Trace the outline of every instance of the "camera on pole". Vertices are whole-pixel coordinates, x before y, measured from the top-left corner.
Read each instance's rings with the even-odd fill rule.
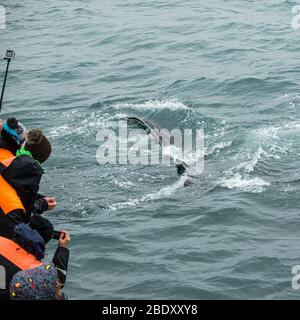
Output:
[[[7,50],[4,59],[5,60],[7,61],[7,65],[5,75],[3,84],[2,89],[0,101],[0,113],[2,109],[3,97],[4,99],[4,94],[7,78],[9,67],[11,60],[14,59],[15,55],[15,52],[12,50]]]

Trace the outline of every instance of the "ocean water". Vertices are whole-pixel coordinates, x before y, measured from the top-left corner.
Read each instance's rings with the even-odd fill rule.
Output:
[[[292,266],[300,264],[300,183],[300,142],[299,89],[300,79],[299,56],[300,30],[291,28],[292,9],[298,2],[281,0],[227,0],[184,0],[127,0],[50,0],[40,1],[0,0],[7,12],[7,28],[0,31],[0,53],[9,48],[16,50],[16,59],[11,63],[2,118],[15,114],[27,127],[42,127],[53,143],[53,154],[45,166],[46,173],[41,186],[41,192],[57,197],[59,207],[47,215],[58,229],[67,229],[72,233],[70,268],[65,291],[71,299],[212,299],[267,299],[300,298],[300,292],[292,288]],[[202,128],[205,134],[205,170],[197,185],[185,188],[173,165],[111,165],[101,166],[96,162],[97,133],[114,126],[126,115],[142,116],[153,121],[161,127]],[[51,242],[47,258],[51,259],[56,244]],[[5,65],[3,61],[0,76],[4,75]]]

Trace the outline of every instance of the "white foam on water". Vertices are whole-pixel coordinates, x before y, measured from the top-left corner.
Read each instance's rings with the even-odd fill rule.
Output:
[[[63,135],[70,131],[70,129],[68,125],[62,125],[64,126],[59,126],[49,131],[48,136],[48,137],[53,138]]]
[[[114,115],[111,116],[111,120],[120,120],[121,124],[125,126],[126,125],[126,121],[125,120],[128,116],[128,114],[120,112],[121,113],[118,113]]]
[[[129,104],[117,104],[112,106],[113,108],[120,109],[124,108],[137,109],[168,109],[172,110],[185,109],[191,109],[176,98],[168,98],[170,99],[156,100],[150,100],[143,103]]]
[[[173,145],[167,145],[162,148],[162,152],[164,156],[169,156],[173,158],[175,162],[176,161],[182,161],[183,159],[183,154],[182,149]]]
[[[70,124],[59,126],[49,131],[49,132],[48,136],[51,138],[69,136],[77,136],[82,135],[88,133],[88,128],[80,123],[77,125]]]
[[[232,145],[232,141],[228,141],[226,142],[220,142],[213,145],[212,147],[208,148],[205,149],[205,155],[208,155],[217,154],[223,149],[230,147]]]
[[[252,192],[256,193],[263,192],[271,184],[262,178],[255,175],[255,169],[261,161],[269,161],[272,159],[279,159],[280,157],[289,153],[292,147],[290,141],[289,135],[291,132],[291,138],[294,139],[294,133],[300,129],[300,124],[299,119],[279,125],[259,128],[251,132],[248,138],[246,148],[244,148],[234,156],[232,158],[233,161],[242,160],[242,162],[224,172],[225,176],[218,182],[220,186],[230,189],[239,189],[246,192]]]
[[[261,140],[272,139],[279,139],[278,133],[280,132],[281,128],[282,127],[267,127],[263,128],[260,128],[256,130],[255,129],[255,133]]]
[[[255,135],[257,136],[258,140],[262,141],[262,142],[270,140],[278,140],[281,138],[288,136],[288,135],[300,132],[300,120],[298,119],[293,119],[292,121],[284,123],[280,125],[260,128],[254,131]]]
[[[225,171],[225,174],[228,178],[228,176],[232,176],[236,173],[239,172],[243,174],[248,174],[254,171],[255,168],[258,163],[262,158],[263,156],[270,157],[270,153],[269,155],[262,147],[258,147],[258,149],[252,154],[249,153],[247,154],[240,152],[232,157],[232,160],[239,160],[243,158],[250,159],[245,161],[244,161],[235,166],[230,168]]]
[[[242,191],[254,193],[260,193],[266,190],[266,187],[270,186],[270,183],[260,178],[256,177],[253,178],[249,176],[245,176],[243,177],[240,173],[236,173],[234,176],[227,178],[223,178],[219,183],[221,187],[224,187],[230,189],[241,189]]]
[[[269,157],[269,154],[265,152],[265,151],[262,147],[258,147],[256,151],[252,155],[248,154],[246,155],[249,160],[239,163],[238,165],[231,168],[225,171],[225,176],[217,183],[222,187],[230,189],[239,189],[246,192],[259,193],[264,191],[270,184],[270,183],[261,178],[250,176],[254,171],[256,166],[260,160],[264,157]]]
[[[221,184],[228,187],[232,186],[247,190],[253,183],[254,190],[262,190],[262,187],[267,186],[268,182],[266,182],[262,179],[254,177],[250,177],[249,174],[254,172],[257,165],[261,160],[279,159],[281,156],[286,155],[293,151],[293,140],[295,140],[295,133],[300,132],[300,123],[299,119],[293,119],[292,121],[284,123],[280,125],[265,127],[254,130],[250,136],[248,143],[250,149],[255,147],[256,149],[245,152],[245,150],[240,152],[233,157],[232,160],[237,160],[242,158],[247,159],[236,166],[231,168],[225,172],[225,179]]]
[[[132,187],[135,187],[135,184],[130,181],[126,180],[125,182],[123,179],[123,181],[116,179],[115,179],[111,182],[115,185],[123,189],[132,189]]]
[[[177,190],[182,188],[187,178],[186,176],[183,176],[173,184],[165,187],[156,192],[150,193],[145,195],[140,198],[133,199],[129,199],[128,201],[123,202],[119,202],[108,206],[108,210],[113,211],[124,209],[130,207],[136,207],[141,206],[146,203],[152,201],[168,197],[175,193],[176,193]]]
[[[293,143],[299,139],[300,129],[300,119],[293,119],[280,125],[261,128],[253,131],[255,141],[264,148],[265,152],[264,157],[278,159],[283,155],[286,155],[292,153],[296,153],[297,155],[297,150],[294,148],[298,145]]]
[[[92,130],[95,130],[103,128],[107,128],[112,127],[114,123],[113,120],[120,119],[127,115],[120,113],[115,115],[111,115],[107,113],[92,112],[92,113],[87,115],[83,118],[77,117],[75,116],[65,124],[60,126],[57,126],[51,130],[50,130],[48,135],[53,138],[61,136],[75,136],[86,135],[90,134]],[[63,112],[59,117],[64,119],[68,119]]]
[[[238,170],[242,170],[247,173],[250,173],[254,171],[255,167],[259,161],[262,157],[264,155],[266,156],[267,154],[260,146],[254,154],[252,159],[248,161],[240,163],[236,168]]]
[[[289,98],[290,96],[287,94],[281,94],[280,96],[275,99],[275,101],[278,101]]]

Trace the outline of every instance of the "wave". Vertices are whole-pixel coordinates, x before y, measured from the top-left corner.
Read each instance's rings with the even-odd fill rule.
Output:
[[[260,178],[256,177],[252,178],[249,176],[244,176],[244,177],[239,173],[235,173],[233,177],[227,178],[223,178],[219,183],[221,187],[224,187],[230,189],[241,189],[242,191],[254,193],[260,193],[264,191],[265,191],[266,187],[270,186],[270,183]]]
[[[191,109],[176,98],[167,98],[169,99],[157,100],[151,100],[141,103],[132,104],[130,103],[112,105],[113,108],[122,109],[122,108],[139,109],[168,109],[172,110],[185,109]]]
[[[300,123],[299,119],[294,119],[294,120],[273,126],[263,127],[253,130],[250,134],[247,148],[255,149],[245,154],[240,150],[238,154],[233,157],[232,160],[237,160],[245,157],[248,160],[243,161],[237,165],[229,169],[224,172],[225,176],[219,181],[219,185],[233,190],[234,188],[249,192],[262,192],[271,184],[260,177],[253,177],[252,175],[255,171],[255,169],[259,163],[267,161],[271,159],[279,159],[283,156],[287,156],[291,154],[297,155],[296,145],[294,143],[297,133],[300,133]],[[255,145],[251,147],[252,140]]]
[[[152,201],[168,197],[175,193],[178,189],[184,188],[184,184],[187,179],[187,176],[183,176],[173,184],[165,187],[156,192],[147,194],[143,196],[140,198],[133,199],[129,199],[128,201],[123,202],[119,202],[108,206],[107,209],[110,211],[115,211],[120,209],[124,209],[130,207],[137,207],[141,206],[146,203]]]
[[[60,118],[64,119],[63,124],[56,126],[50,130],[48,134],[51,138],[67,136],[73,136],[90,135],[92,130],[97,130],[101,128],[109,127],[111,121],[123,119],[127,115],[124,113],[119,113],[115,114],[105,113],[92,112],[87,115],[82,115],[78,113],[78,116],[74,111],[70,117],[70,112],[65,113],[60,113]]]
[[[231,82],[226,81],[223,83],[224,89],[227,92],[244,95],[246,93],[253,94],[253,92],[267,93],[267,92],[271,93],[276,92],[282,88],[295,87],[298,85],[294,82],[290,81],[282,81],[281,79],[273,78],[267,78],[263,79],[252,77],[247,78],[239,79],[240,80],[230,81]]]
[[[263,155],[267,155],[267,154],[260,146],[254,154],[252,159],[248,161],[240,163],[236,168],[238,170],[242,170],[246,173],[249,173],[253,172],[255,167]]]
[[[269,158],[279,159],[281,156],[292,155],[292,154],[296,155],[300,152],[297,149],[297,142],[299,138],[300,130],[300,119],[293,119],[292,121],[286,122],[278,125],[260,128],[253,132],[254,139],[260,143],[268,152],[264,155]]]
[[[281,135],[282,136],[285,136],[291,133],[292,134],[297,133],[298,130],[300,133],[300,121],[299,119],[295,119],[293,120],[277,126],[273,126],[260,128],[254,131],[261,139],[270,139],[268,138],[275,139],[279,139]]]
[[[236,166],[229,169],[225,171],[225,176],[219,181],[219,185],[226,188],[231,189],[239,189],[246,192],[259,193],[265,191],[266,187],[270,186],[270,183],[261,178],[256,177],[252,177],[250,174],[254,172],[255,168],[258,163],[267,153],[260,147],[255,151],[250,160],[240,163]]]
[[[221,142],[223,141],[213,144],[211,148],[206,148],[205,153],[206,156],[214,155],[215,154],[219,154],[221,150],[226,149],[224,148],[229,148],[232,144],[234,142],[230,141]]]

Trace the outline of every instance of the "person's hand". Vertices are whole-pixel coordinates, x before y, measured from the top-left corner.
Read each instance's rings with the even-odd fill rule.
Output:
[[[55,208],[57,204],[56,199],[53,197],[45,197],[43,198],[47,201],[48,205],[48,210],[51,210]]]
[[[62,247],[63,247],[67,248],[69,243],[71,240],[69,232],[65,231],[62,231],[62,232],[58,241],[59,242],[59,246]]]

